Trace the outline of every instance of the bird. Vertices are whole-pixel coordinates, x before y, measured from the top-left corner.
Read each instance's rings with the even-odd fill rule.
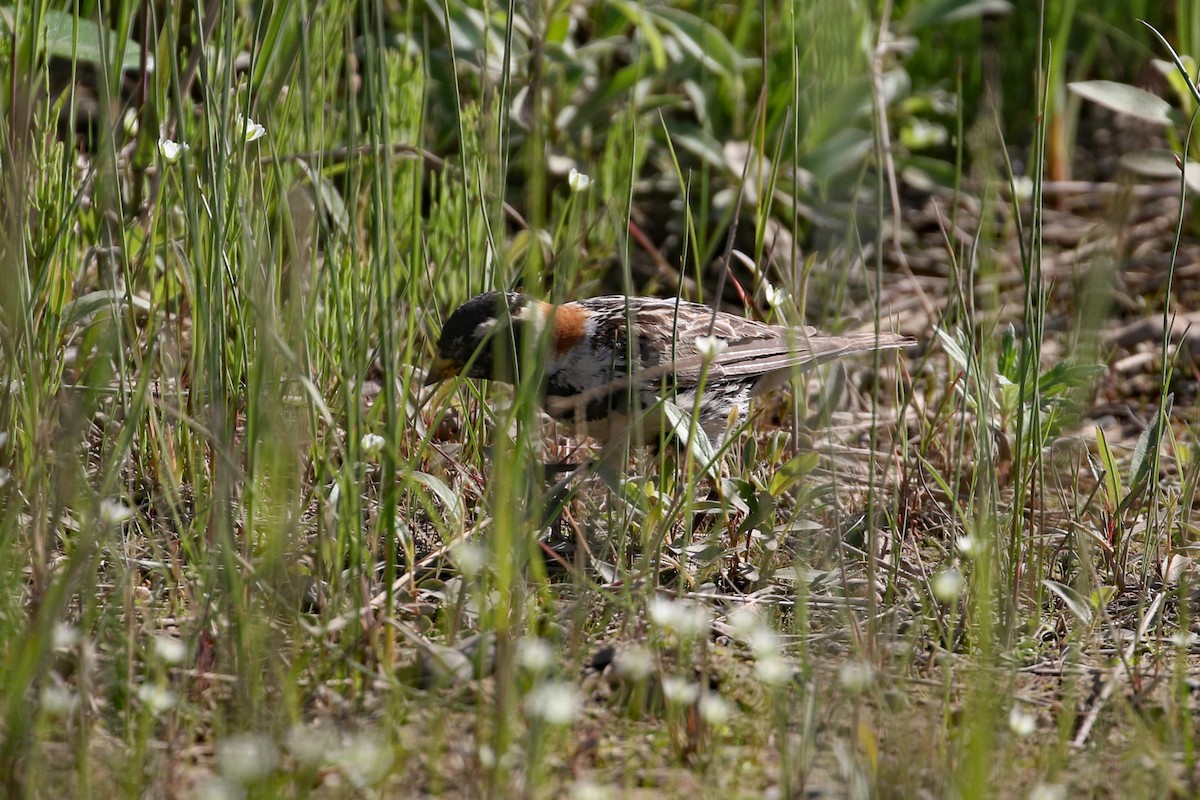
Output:
[[[606,444],[637,429],[648,445],[679,429],[662,413],[651,413],[669,398],[690,421],[691,414],[714,446],[748,419],[751,398],[782,387],[799,371],[851,354],[903,348],[917,344],[914,338],[893,333],[828,335],[812,327],[768,324],[676,298],[606,295],[552,305],[523,293],[488,291],[467,301],[445,319],[425,381],[428,386],[459,376],[519,384],[520,354],[531,336],[544,357],[537,366],[543,410],[575,432]]]

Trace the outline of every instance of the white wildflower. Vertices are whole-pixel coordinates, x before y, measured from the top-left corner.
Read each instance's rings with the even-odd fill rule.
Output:
[[[367,457],[373,459],[377,457],[383,450],[386,444],[386,440],[383,436],[372,433],[368,433],[363,435],[360,441],[360,448]]]
[[[123,129],[125,133],[129,138],[133,138],[137,136],[140,130],[140,123],[137,110],[133,108],[128,108],[123,116],[122,121]]]
[[[1037,724],[1035,716],[1022,710],[1018,707],[1014,706],[1010,711],[1008,721],[1010,730],[1017,735],[1022,737],[1030,735],[1036,730]]]
[[[178,639],[170,636],[161,635],[155,637],[154,644],[154,649],[155,653],[164,663],[171,664],[177,664],[183,661],[186,655],[186,645]]]
[[[176,142],[168,138],[160,138],[158,145],[159,151],[163,158],[165,163],[169,165],[177,162],[184,151],[190,150],[190,145]]]
[[[706,634],[710,628],[712,617],[708,609],[696,603],[685,601],[673,601],[664,597],[655,597],[648,603],[647,612],[650,619],[656,626],[685,638],[690,638]]]
[[[159,713],[174,707],[178,701],[177,695],[164,687],[150,684],[143,684],[138,691],[139,700],[154,712]]]
[[[1177,631],[1170,636],[1170,640],[1173,645],[1179,648],[1189,648],[1200,642],[1200,637],[1196,633],[1185,631]]]
[[[536,675],[546,671],[552,665],[554,658],[553,648],[544,640],[534,637],[527,637],[519,641],[516,654],[518,664],[528,672]]]
[[[62,622],[58,622],[54,624],[52,631],[52,645],[53,649],[58,650],[68,649],[73,647],[78,644],[81,638],[78,628]]]
[[[279,760],[279,752],[274,743],[263,735],[251,733],[240,733],[228,737],[218,742],[215,750],[217,763],[221,773],[225,776],[241,783],[246,783],[264,778],[274,770]]]
[[[969,557],[977,553],[979,549],[979,541],[970,535],[958,536],[955,541],[957,549],[964,555]]]
[[[764,290],[766,301],[769,307],[773,308],[777,308],[783,305],[787,300],[789,296],[787,291],[769,284],[765,284]]]
[[[700,688],[698,684],[687,681],[679,677],[671,676],[663,679],[662,684],[662,690],[664,697],[668,704],[677,705],[688,705],[695,702],[699,696]]]
[[[931,586],[934,597],[942,603],[951,603],[959,597],[963,584],[963,575],[956,567],[952,566],[936,574],[932,581]]]
[[[227,778],[216,775],[210,775],[199,784],[191,796],[195,800],[246,800],[246,791],[241,785]]]
[[[1066,788],[1060,784],[1039,783],[1034,787],[1029,796],[1030,800],[1064,800],[1067,796]]]
[[[727,349],[728,344],[727,341],[716,336],[700,336],[695,341],[695,347],[697,352],[704,361],[711,361]]]
[[[362,789],[378,784],[391,769],[394,759],[394,750],[374,735],[362,735],[354,738],[343,747],[339,748],[331,759],[354,785]]]
[[[618,675],[635,680],[644,680],[652,673],[654,665],[652,654],[647,648],[635,645],[623,648],[616,653],[612,663]]]
[[[727,722],[731,714],[731,706],[719,693],[707,692],[700,697],[698,709],[702,719],[712,725],[721,725]]]
[[[485,564],[486,554],[484,548],[473,542],[467,541],[460,541],[451,546],[451,555],[461,574],[467,577],[475,576],[482,570]]]
[[[52,716],[65,716],[73,712],[78,704],[78,696],[65,687],[57,685],[48,685],[41,690],[40,697],[40,707],[43,712]]]
[[[572,168],[569,172],[568,177],[568,185],[572,192],[579,193],[584,191],[589,188],[591,181],[590,177],[576,169]]]
[[[575,719],[580,707],[580,699],[574,687],[562,681],[548,681],[537,686],[529,692],[525,699],[524,706],[526,713],[529,717],[539,719],[551,725],[567,725]]]
[[[248,117],[238,113],[236,118],[237,122],[235,130],[235,134],[241,134],[244,138],[245,143],[251,143],[265,136],[265,127]]]
[[[791,677],[792,671],[787,662],[779,654],[772,654],[764,657],[757,658],[754,665],[757,676],[765,684],[776,686],[786,683]]]
[[[606,787],[584,780],[580,780],[574,784],[571,794],[572,800],[608,800],[616,796]]]
[[[839,680],[842,686],[848,691],[856,693],[864,691],[870,687],[874,680],[874,669],[869,663],[860,661],[851,661],[842,665],[839,671]]]
[[[289,753],[303,766],[312,767],[318,766],[326,762],[337,743],[336,736],[328,729],[309,725],[297,724],[290,729],[286,736],[286,746]]]
[[[102,521],[106,524],[112,526],[118,525],[130,519],[133,515],[133,510],[120,501],[105,499],[100,502],[99,507],[99,515]]]

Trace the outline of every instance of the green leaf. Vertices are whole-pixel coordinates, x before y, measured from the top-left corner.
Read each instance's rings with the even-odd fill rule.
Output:
[[[1104,365],[1088,364],[1070,364],[1061,361],[1042,375],[1039,380],[1039,391],[1044,396],[1060,394],[1071,389],[1085,387],[1091,383],[1092,379],[1104,373],[1107,369]]]
[[[771,496],[777,498],[813,471],[819,462],[819,454],[813,451],[807,451],[794,457],[777,469],[772,476],[768,490]]]
[[[1176,153],[1168,149],[1152,148],[1125,154],[1119,160],[1120,165],[1137,175],[1145,177],[1178,181],[1181,159]],[[1190,190],[1200,192],[1200,164],[1189,160],[1184,165],[1184,175]]]
[[[1012,5],[1006,0],[926,0],[926,2],[915,4],[907,21],[907,29],[913,32],[922,28],[976,18],[988,14],[996,15],[1005,14],[1012,10]]]
[[[1099,456],[1099,463],[1103,473],[1103,478],[1110,505],[1115,508],[1121,504],[1124,494],[1116,461],[1108,445],[1102,429],[1098,425],[1095,429]]]
[[[103,68],[114,58],[118,51],[118,40],[115,32],[101,28],[96,22],[56,10],[46,10],[43,21],[43,37],[46,55],[93,64]],[[142,61],[141,45],[131,40],[127,40],[123,49],[122,69],[140,69]],[[13,6],[0,7],[0,25],[19,36],[26,36],[27,30],[17,30],[17,19]],[[147,55],[147,68],[153,70],[153,57]]]
[[[969,373],[970,369],[969,361],[966,352],[952,334],[939,326],[935,331],[948,357],[962,370]]]
[[[664,416],[671,427],[672,432],[691,453],[699,464],[714,478],[719,478],[719,471],[717,465],[717,453],[705,431],[698,425],[694,425],[692,416],[686,413],[677,405],[669,400],[663,400],[662,404]]]
[[[1077,94],[1098,104],[1115,111],[1154,123],[1166,125],[1172,124],[1171,107],[1165,100],[1142,89],[1126,84],[1104,80],[1093,80],[1068,83],[1068,88]]]
[[[737,51],[718,28],[690,13],[679,9],[665,6],[655,9],[654,15],[665,27],[673,30],[677,42],[691,55],[703,64],[727,79],[734,80],[739,76],[743,59],[739,55]]]
[[[1152,455],[1158,451],[1163,433],[1163,422],[1169,418],[1173,401],[1173,394],[1167,396],[1165,405],[1161,411],[1155,415],[1153,421],[1140,435],[1132,456],[1130,468],[1131,480],[1131,492],[1133,487],[1142,487],[1146,485],[1151,477],[1150,472],[1154,465],[1154,460]]]
[[[460,497],[453,492],[447,484],[438,478],[430,474],[422,472],[413,472],[412,477],[415,481],[429,489],[441,503],[448,518],[457,526],[461,525],[462,517],[462,509]]]
[[[1086,626],[1091,624],[1093,617],[1092,607],[1086,599],[1072,588],[1056,581],[1048,579],[1043,579],[1042,584],[1060,598],[1074,616]]]
[[[99,290],[84,295],[67,303],[62,310],[63,326],[69,327],[88,320],[101,312],[113,310],[118,312],[128,307],[147,315],[151,309],[150,301],[137,295],[127,298],[124,292],[113,290]]]

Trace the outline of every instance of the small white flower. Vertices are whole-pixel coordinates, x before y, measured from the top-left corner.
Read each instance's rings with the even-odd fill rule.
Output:
[[[78,644],[81,638],[78,628],[62,622],[58,622],[53,626],[52,633],[52,645],[53,649],[58,650],[68,649]]]
[[[363,435],[360,441],[360,448],[367,457],[373,459],[379,455],[383,450],[386,444],[386,440],[383,436],[372,433],[368,433]]]
[[[936,574],[931,583],[932,592],[935,598],[943,603],[949,604],[958,598],[963,585],[963,575],[956,567],[952,566]]]
[[[273,771],[279,761],[279,752],[274,743],[264,736],[251,733],[240,733],[228,737],[218,742],[215,750],[218,767],[223,775],[241,783],[251,782],[265,777]]]
[[[170,636],[161,635],[155,637],[154,644],[155,654],[164,662],[168,664],[177,664],[183,661],[186,655],[186,645],[178,639]]]
[[[673,601],[667,598],[657,596],[648,602],[647,613],[653,623],[664,630],[686,638],[690,638],[707,634],[712,620],[710,612],[699,604],[686,601]]]
[[[728,344],[727,341],[716,336],[700,336],[695,341],[695,347],[697,352],[704,361],[711,361],[727,349]]]
[[[54,685],[48,685],[41,690],[40,697],[40,704],[42,712],[54,716],[65,716],[73,712],[78,704],[78,697],[68,689],[62,686]]]
[[[571,794],[572,800],[608,800],[616,796],[606,787],[584,780],[575,783]]]
[[[779,656],[779,640],[777,634],[769,628],[763,627],[751,632],[746,639],[754,656],[759,659]]]
[[[1030,800],[1065,800],[1067,795],[1066,788],[1060,784],[1055,784],[1039,783],[1034,787],[1029,796]]]
[[[136,109],[131,108],[127,109],[122,119],[122,123],[125,134],[130,138],[136,137],[140,130],[140,123]]]
[[[839,680],[842,686],[848,691],[856,693],[864,691],[871,686],[874,680],[874,670],[870,663],[859,661],[851,661],[842,665],[839,671]]]
[[[537,686],[525,697],[524,708],[529,717],[539,719],[551,725],[567,725],[575,719],[580,707],[579,696],[572,685],[559,681],[548,681]]]
[[[698,710],[702,719],[712,725],[721,725],[727,722],[731,714],[730,704],[719,694],[712,692],[706,692],[700,697]]]
[[[237,120],[237,125],[235,129],[235,134],[240,133],[244,138],[245,143],[251,143],[265,136],[265,127],[250,118],[238,113],[236,118]]]
[[[1017,735],[1022,737],[1030,735],[1036,730],[1037,724],[1035,716],[1024,711],[1015,705],[1010,711],[1008,721],[1010,730]]]
[[[681,677],[670,676],[663,679],[662,684],[663,695],[668,704],[677,705],[688,705],[695,702],[699,698],[700,688],[698,684],[689,682]]]
[[[170,165],[178,161],[184,151],[190,150],[190,145],[183,143],[179,143],[167,138],[161,138],[158,143],[159,151],[163,158],[166,164]]]
[[[192,797],[196,800],[245,800],[246,792],[242,786],[226,777],[211,775],[198,785]]]
[[[468,541],[460,541],[451,546],[451,555],[461,574],[467,577],[474,577],[484,568],[486,555],[485,550],[476,543]]]
[[[157,685],[143,684],[138,691],[138,697],[145,705],[155,713],[159,713],[174,707],[178,700],[175,694],[166,688]]]
[[[1033,194],[1034,186],[1033,180],[1027,176],[1017,176],[1013,178],[1012,188],[1017,198],[1023,200],[1030,200]]]
[[[300,724],[296,724],[286,734],[286,746],[289,753],[303,766],[314,767],[326,762],[337,743],[337,739],[333,732],[325,728]]]
[[[787,291],[769,284],[765,284],[764,290],[766,301],[769,307],[773,308],[777,308],[783,305],[787,300],[789,296]]]
[[[585,191],[591,185],[591,179],[587,174],[583,173],[573,167],[569,172],[568,177],[568,184],[571,191],[577,193]]]
[[[764,623],[760,615],[754,610],[746,606],[739,606],[728,614],[726,620],[731,627],[738,633],[746,636],[765,627]]]
[[[975,538],[969,535],[956,537],[955,543],[958,550],[964,555],[969,557],[977,553],[979,548],[979,543]]]
[[[787,682],[791,677],[792,671],[787,662],[776,653],[765,657],[757,658],[755,662],[755,670],[758,677],[763,683],[774,686],[778,686]]]
[[[356,737],[335,753],[332,760],[357,788],[363,789],[375,785],[385,777],[391,768],[394,760],[394,751],[376,736],[366,735]]]
[[[552,648],[545,640],[534,637],[523,638],[518,644],[516,655],[517,661],[522,668],[535,675],[546,671],[552,665],[554,658],[554,653]]]
[[[654,665],[653,656],[647,648],[635,645],[618,650],[612,663],[618,675],[638,681],[644,680],[652,673]]]
[[[1189,648],[1200,642],[1200,636],[1192,632],[1184,631],[1177,631],[1170,636],[1170,640],[1175,647],[1182,648]]]
[[[99,507],[99,515],[102,521],[106,524],[112,526],[118,525],[130,519],[133,515],[133,510],[120,501],[105,499],[100,502]]]

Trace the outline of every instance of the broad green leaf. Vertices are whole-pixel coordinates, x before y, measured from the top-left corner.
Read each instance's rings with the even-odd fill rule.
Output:
[[[908,30],[914,31],[922,28],[976,18],[986,14],[993,15],[1005,14],[1012,10],[1012,5],[1006,0],[926,0],[911,6],[912,11],[907,21]]]
[[[1098,425],[1095,429],[1099,456],[1099,463],[1103,473],[1103,478],[1109,502],[1114,508],[1121,504],[1124,494],[1116,461],[1108,445],[1102,429]]]
[[[99,290],[84,295],[67,303],[62,310],[63,325],[68,327],[78,324],[101,312],[114,309],[119,310],[126,308],[128,302],[134,310],[147,315],[151,309],[150,301],[137,295],[127,298],[124,292],[113,290]]]
[[[458,495],[453,492],[448,485],[438,478],[430,474],[422,472],[413,472],[412,476],[414,480],[429,489],[441,502],[447,516],[456,526],[461,525],[462,517],[461,501]]]
[[[663,400],[662,405],[664,415],[671,427],[672,432],[692,453],[697,463],[715,478],[719,476],[716,451],[705,431],[698,425],[693,425],[692,415],[686,413],[678,406],[669,400]]]
[[[118,39],[115,32],[101,28],[96,22],[56,10],[47,10],[44,16],[44,42],[47,55],[94,64],[102,68],[117,54]],[[141,67],[142,56],[139,44],[129,39],[125,44],[124,55],[121,65],[123,69],[137,69]],[[24,35],[24,31],[15,31],[16,17],[13,6],[0,7],[0,25],[18,35]],[[147,56],[147,67],[152,70],[154,65],[152,56]]]
[[[833,133],[800,159],[797,166],[809,172],[818,181],[823,182],[858,170],[872,151],[874,144],[873,134],[857,128],[844,128]]]
[[[1074,388],[1084,387],[1090,384],[1092,379],[1104,373],[1107,369],[1105,365],[1087,364],[1072,364],[1060,362],[1045,372],[1039,379],[1039,391],[1044,396],[1059,394]]]
[[[1087,599],[1070,587],[1050,579],[1043,579],[1042,584],[1061,599],[1075,617],[1086,626],[1091,624],[1093,617],[1093,610]]]
[[[1142,89],[1126,84],[1104,80],[1094,80],[1068,83],[1068,88],[1077,94],[1112,110],[1154,123],[1166,125],[1172,124],[1171,107],[1165,100]]]
[[[1132,456],[1130,468],[1131,480],[1131,487],[1140,487],[1145,485],[1151,477],[1149,473],[1154,464],[1153,454],[1158,451],[1162,436],[1164,420],[1169,419],[1173,402],[1173,394],[1167,396],[1165,405],[1161,412],[1155,414],[1152,422],[1140,435]]]
[[[1168,149],[1147,149],[1122,155],[1118,162],[1125,168],[1138,175],[1151,178],[1178,180],[1180,172],[1180,156]],[[1200,164],[1193,161],[1187,161],[1184,167],[1184,173],[1189,189],[1193,191],[1200,191]]]
[[[689,12],[665,6],[655,9],[654,15],[667,27],[673,29],[680,45],[702,63],[718,72],[722,77],[732,80],[736,79],[740,73],[743,60],[729,41],[719,29]]]
[[[942,343],[943,348],[949,357],[959,368],[965,372],[970,372],[969,362],[965,351],[951,334],[942,327],[938,327],[935,332]]]

